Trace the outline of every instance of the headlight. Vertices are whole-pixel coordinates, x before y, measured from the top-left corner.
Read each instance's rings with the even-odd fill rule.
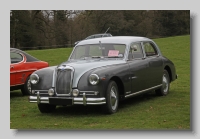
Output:
[[[78,97],[79,91],[78,89],[73,89],[72,94],[74,94],[72,95],[76,97],[77,95]]]
[[[89,81],[91,85],[95,85],[98,84],[99,80],[99,76],[96,74],[91,74],[89,77]]]
[[[37,84],[39,81],[39,76],[37,74],[33,74],[30,76],[30,80],[32,84]]]

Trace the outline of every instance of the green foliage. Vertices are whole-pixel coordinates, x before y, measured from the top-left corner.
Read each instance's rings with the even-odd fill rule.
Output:
[[[171,83],[169,95],[161,97],[156,96],[154,92],[141,96],[128,99],[120,103],[118,112],[112,115],[106,115],[101,113],[99,106],[76,106],[58,107],[54,113],[48,114],[43,114],[39,112],[36,103],[29,103],[27,97],[22,95],[20,91],[14,91],[10,92],[10,129],[54,129],[77,130],[105,130],[109,129],[114,130],[158,130],[162,129],[167,130],[187,130],[191,129],[191,115],[190,76],[190,35],[181,36],[157,39],[153,40],[159,45],[163,55],[167,57],[173,61],[176,67],[177,73],[179,75],[177,80]],[[72,49],[70,48],[62,48],[60,49],[54,49],[31,51],[26,51],[39,59],[49,62],[51,66],[59,64],[67,59]]]
[[[81,40],[92,34],[103,33],[110,27],[108,33],[110,33],[114,36],[142,36],[152,38],[165,37],[172,36],[190,34],[190,10],[85,10],[81,11],[71,10],[12,10],[10,16],[10,46],[26,50],[35,49],[46,48],[46,46],[52,47],[56,46],[64,46],[70,44],[74,44],[74,42]]]
[[[22,46],[25,47],[29,46],[30,47],[35,46],[36,42],[35,35],[33,28],[34,28],[33,23],[31,19],[31,15],[29,11],[25,10],[14,10],[13,12],[12,10],[12,15],[10,21],[10,31],[11,47],[18,47]]]

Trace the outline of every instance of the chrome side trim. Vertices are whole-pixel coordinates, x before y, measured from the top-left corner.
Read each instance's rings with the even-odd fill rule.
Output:
[[[157,88],[162,86],[162,84],[155,86],[144,90],[133,93],[129,94],[130,95],[125,95],[125,98],[133,96],[144,92],[147,91]]]
[[[17,73],[29,71],[36,71],[38,69],[31,69],[27,70],[23,70],[12,72],[10,72],[10,74],[15,73]]]
[[[130,94],[131,92],[132,91],[128,91],[127,93],[126,91],[126,94]]]

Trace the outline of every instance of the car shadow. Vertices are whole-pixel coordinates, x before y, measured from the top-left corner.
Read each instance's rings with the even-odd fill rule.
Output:
[[[119,109],[123,109],[125,106],[127,108],[129,106],[135,105],[139,103],[141,103],[155,99],[157,98],[155,97],[158,97],[154,91],[153,91],[151,92],[150,92],[140,95],[133,97],[127,98],[126,100],[120,101],[119,108]]]
[[[88,106],[78,105],[74,105],[72,106],[57,106],[55,111],[52,113],[50,114],[55,115],[60,115],[64,116],[62,115],[74,116],[78,116],[82,117],[83,115],[87,116],[85,115],[100,115],[102,114],[101,107],[102,106]]]
[[[102,116],[103,112],[102,113],[101,105],[97,105],[93,106],[89,105],[85,106],[81,105],[75,105],[71,106],[57,106],[56,109],[51,115],[56,115],[56,116],[60,115],[65,116],[63,115],[70,116],[79,116],[81,117],[85,115],[88,115],[93,116],[91,115],[99,116],[97,115]],[[133,105],[137,105],[139,103],[145,103],[147,101],[151,100],[156,99],[157,95],[156,96],[155,92],[150,92],[145,94],[136,96],[119,102],[119,111],[125,108],[131,107]]]
[[[13,90],[15,91],[10,91],[10,98],[21,97],[23,96],[20,90]]]

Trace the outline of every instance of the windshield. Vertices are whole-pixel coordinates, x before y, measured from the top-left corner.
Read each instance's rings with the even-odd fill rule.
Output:
[[[110,58],[114,58],[112,57],[119,58],[123,58],[124,56],[126,45],[124,44],[93,44],[89,45],[84,45],[76,46],[76,47],[71,56],[70,59],[77,59],[94,58],[106,58],[104,57]]]

